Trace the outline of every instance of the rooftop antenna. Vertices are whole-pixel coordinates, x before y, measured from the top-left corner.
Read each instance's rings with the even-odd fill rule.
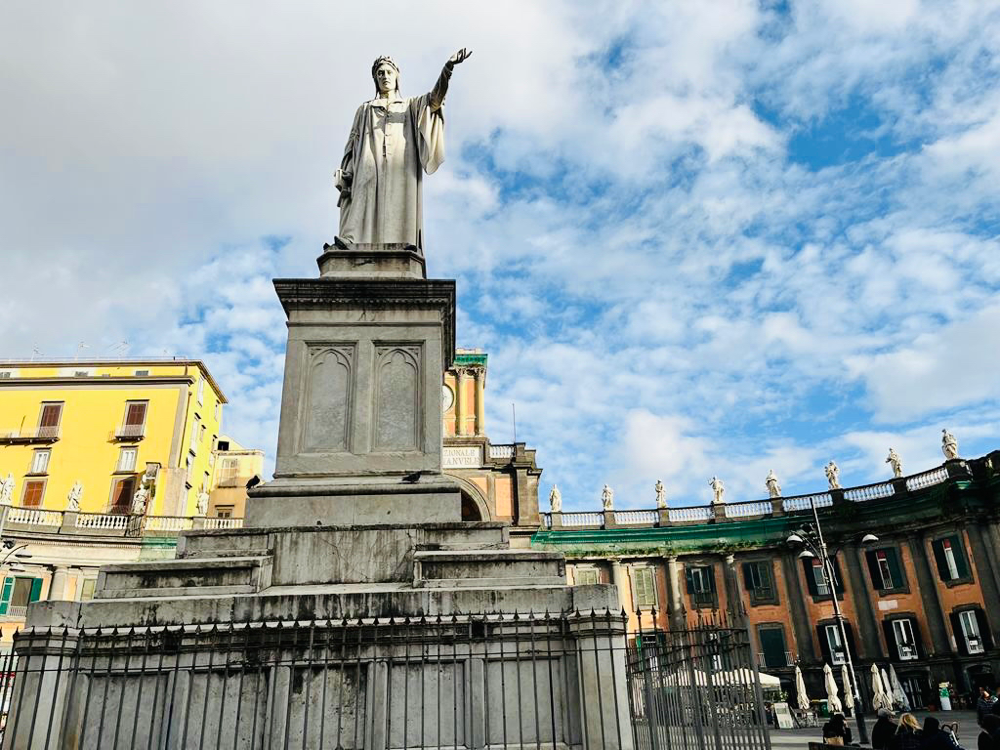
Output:
[[[512,413],[513,435],[513,442],[515,443],[517,442],[516,435],[516,413],[515,404],[513,401],[511,405],[512,409]]]
[[[75,356],[74,357],[74,361],[78,360],[82,350],[90,348],[85,342],[81,341],[78,344]]]
[[[123,358],[127,353],[130,346],[128,339],[123,339],[122,341],[116,344],[110,348],[110,352],[111,351],[121,355]]]
[[[34,345],[32,349],[32,353],[31,360],[29,361],[34,361],[35,358],[41,356],[41,353],[37,345]]]

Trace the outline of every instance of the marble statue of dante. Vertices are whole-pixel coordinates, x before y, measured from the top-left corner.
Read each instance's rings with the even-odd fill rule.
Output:
[[[781,488],[778,482],[778,478],[771,468],[765,480],[765,485],[769,493],[769,498],[777,498],[781,497]]]
[[[950,460],[959,458],[958,449],[958,442],[954,435],[946,429],[942,429],[942,451],[946,459]]]
[[[553,485],[552,489],[550,492],[549,499],[552,513],[561,513],[561,493],[558,489],[557,485]]]
[[[900,478],[903,476],[903,472],[901,458],[898,453],[894,451],[894,449],[890,447],[888,456],[884,462],[890,464],[895,478]]]
[[[656,500],[656,507],[659,509],[665,509],[667,506],[665,488],[661,480],[658,479],[654,487]]]
[[[77,480],[71,488],[67,497],[68,501],[67,508],[68,511],[79,511],[83,494],[83,486],[81,481]]]
[[[715,504],[724,503],[724,498],[725,488],[722,480],[715,476],[713,476],[709,481],[709,485],[711,486],[713,493],[713,503]]]
[[[608,511],[613,510],[614,494],[613,490],[606,483],[603,488],[601,496],[602,502],[603,510]]]
[[[15,488],[15,481],[12,474],[8,473],[6,479],[0,480],[0,504],[8,505],[12,504],[13,493]]]
[[[829,489],[840,489],[841,487],[839,481],[839,469],[835,462],[831,460],[825,468],[825,472],[829,485]]]
[[[443,105],[454,66],[468,59],[472,52],[462,48],[447,61],[434,87],[429,93],[409,98],[402,98],[399,87],[399,67],[389,56],[382,56],[375,60],[371,71],[376,90],[375,97],[358,107],[335,182],[339,192],[340,222],[337,243],[342,246],[373,243],[402,243],[423,250],[422,221],[422,175],[434,173],[444,160],[444,124]]]

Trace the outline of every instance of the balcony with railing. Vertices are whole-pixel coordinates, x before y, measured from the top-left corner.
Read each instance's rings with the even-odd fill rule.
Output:
[[[39,427],[8,429],[0,429],[0,444],[52,443],[58,441],[60,437],[60,426],[39,426]]]
[[[120,425],[111,433],[111,439],[115,441],[137,441],[144,439],[145,425]]]

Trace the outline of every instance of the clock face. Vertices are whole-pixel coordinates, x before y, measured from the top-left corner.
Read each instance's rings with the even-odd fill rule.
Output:
[[[442,396],[443,412],[447,412],[452,406],[454,402],[454,392],[446,385],[443,386]]]

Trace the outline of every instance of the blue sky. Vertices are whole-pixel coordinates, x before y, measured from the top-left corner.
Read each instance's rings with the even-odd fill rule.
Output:
[[[81,340],[103,355],[127,338],[129,353],[204,356],[232,401],[226,427],[243,443],[274,449],[285,329],[270,278],[315,275],[315,259],[338,225],[332,181],[354,110],[371,93],[370,60],[388,52],[399,62],[404,95],[426,91],[450,52],[467,45],[476,54],[455,72],[447,106],[447,161],[425,184],[428,272],[459,281],[459,344],[490,352],[488,430],[495,443],[512,439],[510,404],[517,403],[517,436],[538,449],[543,495],[557,481],[567,508],[597,508],[602,483],[612,484],[619,507],[650,507],[658,477],[676,506],[708,501],[711,475],[725,479],[729,500],[757,499],[772,467],[787,493],[821,489],[825,462],[836,459],[845,485],[881,480],[890,445],[912,473],[940,464],[940,428],[956,433],[964,456],[1000,448],[1000,6],[997,2],[633,2],[381,3],[377,12],[347,4],[249,5],[221,0],[135,10],[111,3],[5,6],[0,12],[0,97],[10,104],[0,128],[0,233],[6,284],[0,300],[0,348],[5,356],[71,356]]]

